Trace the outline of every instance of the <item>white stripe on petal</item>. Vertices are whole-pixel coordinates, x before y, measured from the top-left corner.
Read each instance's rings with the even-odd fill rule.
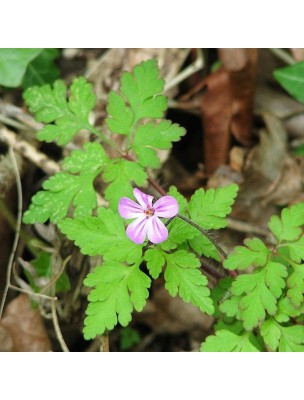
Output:
[[[152,202],[154,198],[155,197],[146,194],[140,191],[139,189],[135,188],[134,187],[133,193],[136,199],[141,206],[145,209],[149,206],[152,207]]]
[[[147,222],[150,220],[145,217],[140,217],[135,220],[130,224],[129,224],[127,228],[126,233],[130,240],[137,244],[141,244],[145,241],[147,233],[147,228],[148,230]]]
[[[148,239],[155,244],[160,243],[166,240],[168,236],[168,230],[158,217],[155,216],[151,217],[147,220]]]
[[[118,207],[119,214],[124,218],[126,219],[137,218],[144,215],[144,211],[141,206],[129,198],[124,197],[120,199]]]

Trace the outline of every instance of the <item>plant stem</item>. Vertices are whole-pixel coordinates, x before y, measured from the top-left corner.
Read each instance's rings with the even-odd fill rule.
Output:
[[[223,249],[219,246],[218,245],[208,232],[195,223],[191,220],[184,216],[180,214],[177,214],[177,217],[183,220],[194,227],[195,228],[201,233],[209,239],[213,244],[221,255],[222,255],[223,259],[227,259],[227,255]]]

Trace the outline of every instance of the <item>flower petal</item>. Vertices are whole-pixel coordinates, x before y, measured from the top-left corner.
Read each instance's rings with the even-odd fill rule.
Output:
[[[135,188],[134,187],[133,193],[136,199],[141,206],[145,209],[149,206],[152,207],[152,202],[154,198],[155,197],[146,194],[140,191],[139,189]]]
[[[171,196],[164,196],[157,200],[153,206],[153,207],[155,211],[155,215],[159,217],[168,218],[174,217],[178,212],[179,207],[177,202],[176,199]]]
[[[142,207],[132,200],[128,198],[124,197],[120,199],[118,207],[119,214],[124,218],[126,219],[137,218],[142,215],[144,215],[144,213]]]
[[[158,217],[155,216],[148,218],[147,223],[148,239],[153,243],[155,244],[160,243],[166,240],[168,236],[168,230]]]
[[[147,225],[148,219],[144,216],[138,218],[128,225],[126,232],[127,236],[131,239],[130,240],[137,244],[142,244],[145,240],[147,233],[148,226]]]

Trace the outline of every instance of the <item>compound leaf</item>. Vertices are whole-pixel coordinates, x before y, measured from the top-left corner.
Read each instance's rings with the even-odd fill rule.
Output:
[[[304,352],[304,326],[296,326],[284,327],[279,324],[273,320],[267,320],[262,324],[261,329],[261,334],[265,342],[272,351],[276,351],[278,348],[280,352]]]
[[[208,282],[206,277],[199,271],[200,264],[199,260],[195,256],[195,255],[184,250],[179,250],[173,253],[163,253],[166,260],[166,268],[164,276],[165,278],[165,288],[169,291],[170,295],[174,297],[178,294],[182,297],[185,302],[190,302],[196,306],[202,311],[210,315],[214,313],[214,308],[209,289],[207,287]]]
[[[110,203],[110,208],[117,210],[118,203],[121,197],[133,197],[133,187],[131,182],[135,182],[136,186],[142,186],[146,184],[147,174],[144,170],[138,163],[130,161],[123,159],[113,159],[107,166],[103,175],[105,182],[110,182],[110,183],[105,192],[105,197]]]
[[[38,132],[37,136],[39,140],[43,140],[48,142],[55,141],[60,145],[64,145],[71,141],[74,135],[82,129],[86,129],[90,130],[92,128],[89,122],[89,113],[94,108],[96,101],[96,97],[92,89],[92,85],[86,81],[85,77],[75,78],[71,86],[69,100],[67,100],[67,89],[63,81],[56,81],[53,86],[47,85],[31,87],[26,90],[24,94],[25,101],[32,113],[35,113],[36,120],[47,124],[42,130]]]
[[[257,238],[251,239],[245,239],[244,243],[248,247],[242,246],[237,246],[224,262],[224,267],[230,270],[240,269],[240,270],[248,268],[250,266],[263,266],[266,264],[268,257],[270,253],[268,249],[261,240]]]
[[[191,198],[189,205],[189,212],[192,220],[206,229],[219,229],[227,226],[227,222],[224,217],[231,212],[231,207],[237,194],[238,186],[234,184],[227,186],[215,189],[213,188],[206,190],[202,189],[198,189]]]
[[[302,265],[293,264],[292,267],[293,271],[290,275],[287,280],[287,288],[288,286],[287,296],[296,307],[300,307],[301,303],[303,303],[304,297],[303,299],[304,287],[304,267],[303,263]]]
[[[144,258],[147,263],[147,267],[151,276],[156,280],[159,276],[166,261],[162,251],[159,246],[155,247],[147,250],[144,255]]]
[[[159,168],[160,164],[160,161],[156,153],[156,149],[166,150],[171,148],[173,142],[179,141],[181,136],[185,135],[186,131],[177,124],[172,124],[171,121],[164,120],[157,124],[153,122],[147,123],[138,127],[135,133],[135,137],[131,147],[137,156],[139,163],[145,167]]]
[[[281,296],[282,291],[286,284],[284,279],[287,275],[287,270],[285,266],[277,262],[269,261],[264,268],[260,268],[256,270],[251,274],[241,275],[233,282],[231,289],[232,294],[242,298],[234,299],[232,298],[224,302],[220,307],[223,312],[227,312],[227,316],[235,316],[243,321],[245,329],[250,330],[257,326],[259,322],[264,320],[266,316],[266,312],[271,315],[275,315],[277,308],[277,299]]]
[[[84,321],[85,326],[83,330],[85,339],[92,339],[97,335],[102,335],[106,329],[113,329],[117,322],[126,327],[131,320],[131,314],[134,308],[138,311],[142,310],[149,295],[148,288],[150,287],[151,281],[149,277],[139,270],[138,264],[127,266],[121,263],[111,260],[107,260],[101,267],[96,267],[94,271],[88,275],[84,282],[85,286],[95,287],[90,293],[88,298],[89,304],[86,312],[87,316]]]
[[[251,343],[249,339],[248,334],[242,335],[237,335],[227,330],[222,329],[217,331],[215,335],[207,337],[206,342],[202,343],[201,350],[203,352],[259,352],[259,350]]]
[[[97,255],[102,255],[105,260],[110,259],[120,261],[126,261],[130,263],[141,260],[142,247],[134,243],[126,236],[124,223],[120,216],[109,209],[99,207],[97,217],[93,216],[72,219],[68,218],[59,222],[58,226],[63,233],[66,234],[69,239],[74,241],[76,245],[80,247],[82,253],[92,256]]]
[[[102,147],[97,143],[86,143],[83,150],[76,150],[72,152],[70,157],[66,158],[64,162],[63,168],[70,172],[78,172],[80,175],[75,175],[65,172],[59,172],[42,184],[44,190],[40,191],[32,197],[32,201],[28,211],[24,213],[23,221],[26,223],[43,223],[50,219],[52,223],[56,223],[67,216],[71,205],[75,206],[74,212],[74,216],[78,217],[88,215],[97,207],[97,199],[96,192],[93,185],[94,180],[105,166],[107,162],[107,158]]]
[[[284,208],[281,213],[281,219],[277,216],[272,216],[268,225],[270,229],[273,233],[279,242],[286,240],[287,241],[293,241],[299,238],[302,232],[301,226],[304,226],[304,203],[298,203],[289,208]]]

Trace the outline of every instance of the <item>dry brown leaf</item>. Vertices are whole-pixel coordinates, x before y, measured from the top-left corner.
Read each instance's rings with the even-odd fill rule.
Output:
[[[51,344],[40,313],[38,309],[32,308],[31,301],[29,297],[25,294],[22,294],[10,302],[6,308],[4,315],[0,323],[0,343],[0,351],[31,352],[44,352],[51,351]]]
[[[303,61],[304,59],[304,48],[291,48],[290,50],[293,56],[296,61]]]
[[[204,131],[204,151],[205,167],[207,174],[212,174],[219,165],[227,163],[230,145],[230,137],[229,128],[232,115],[229,74],[224,69],[220,69],[208,76],[205,80],[207,86],[207,90],[202,100],[202,108]]]

